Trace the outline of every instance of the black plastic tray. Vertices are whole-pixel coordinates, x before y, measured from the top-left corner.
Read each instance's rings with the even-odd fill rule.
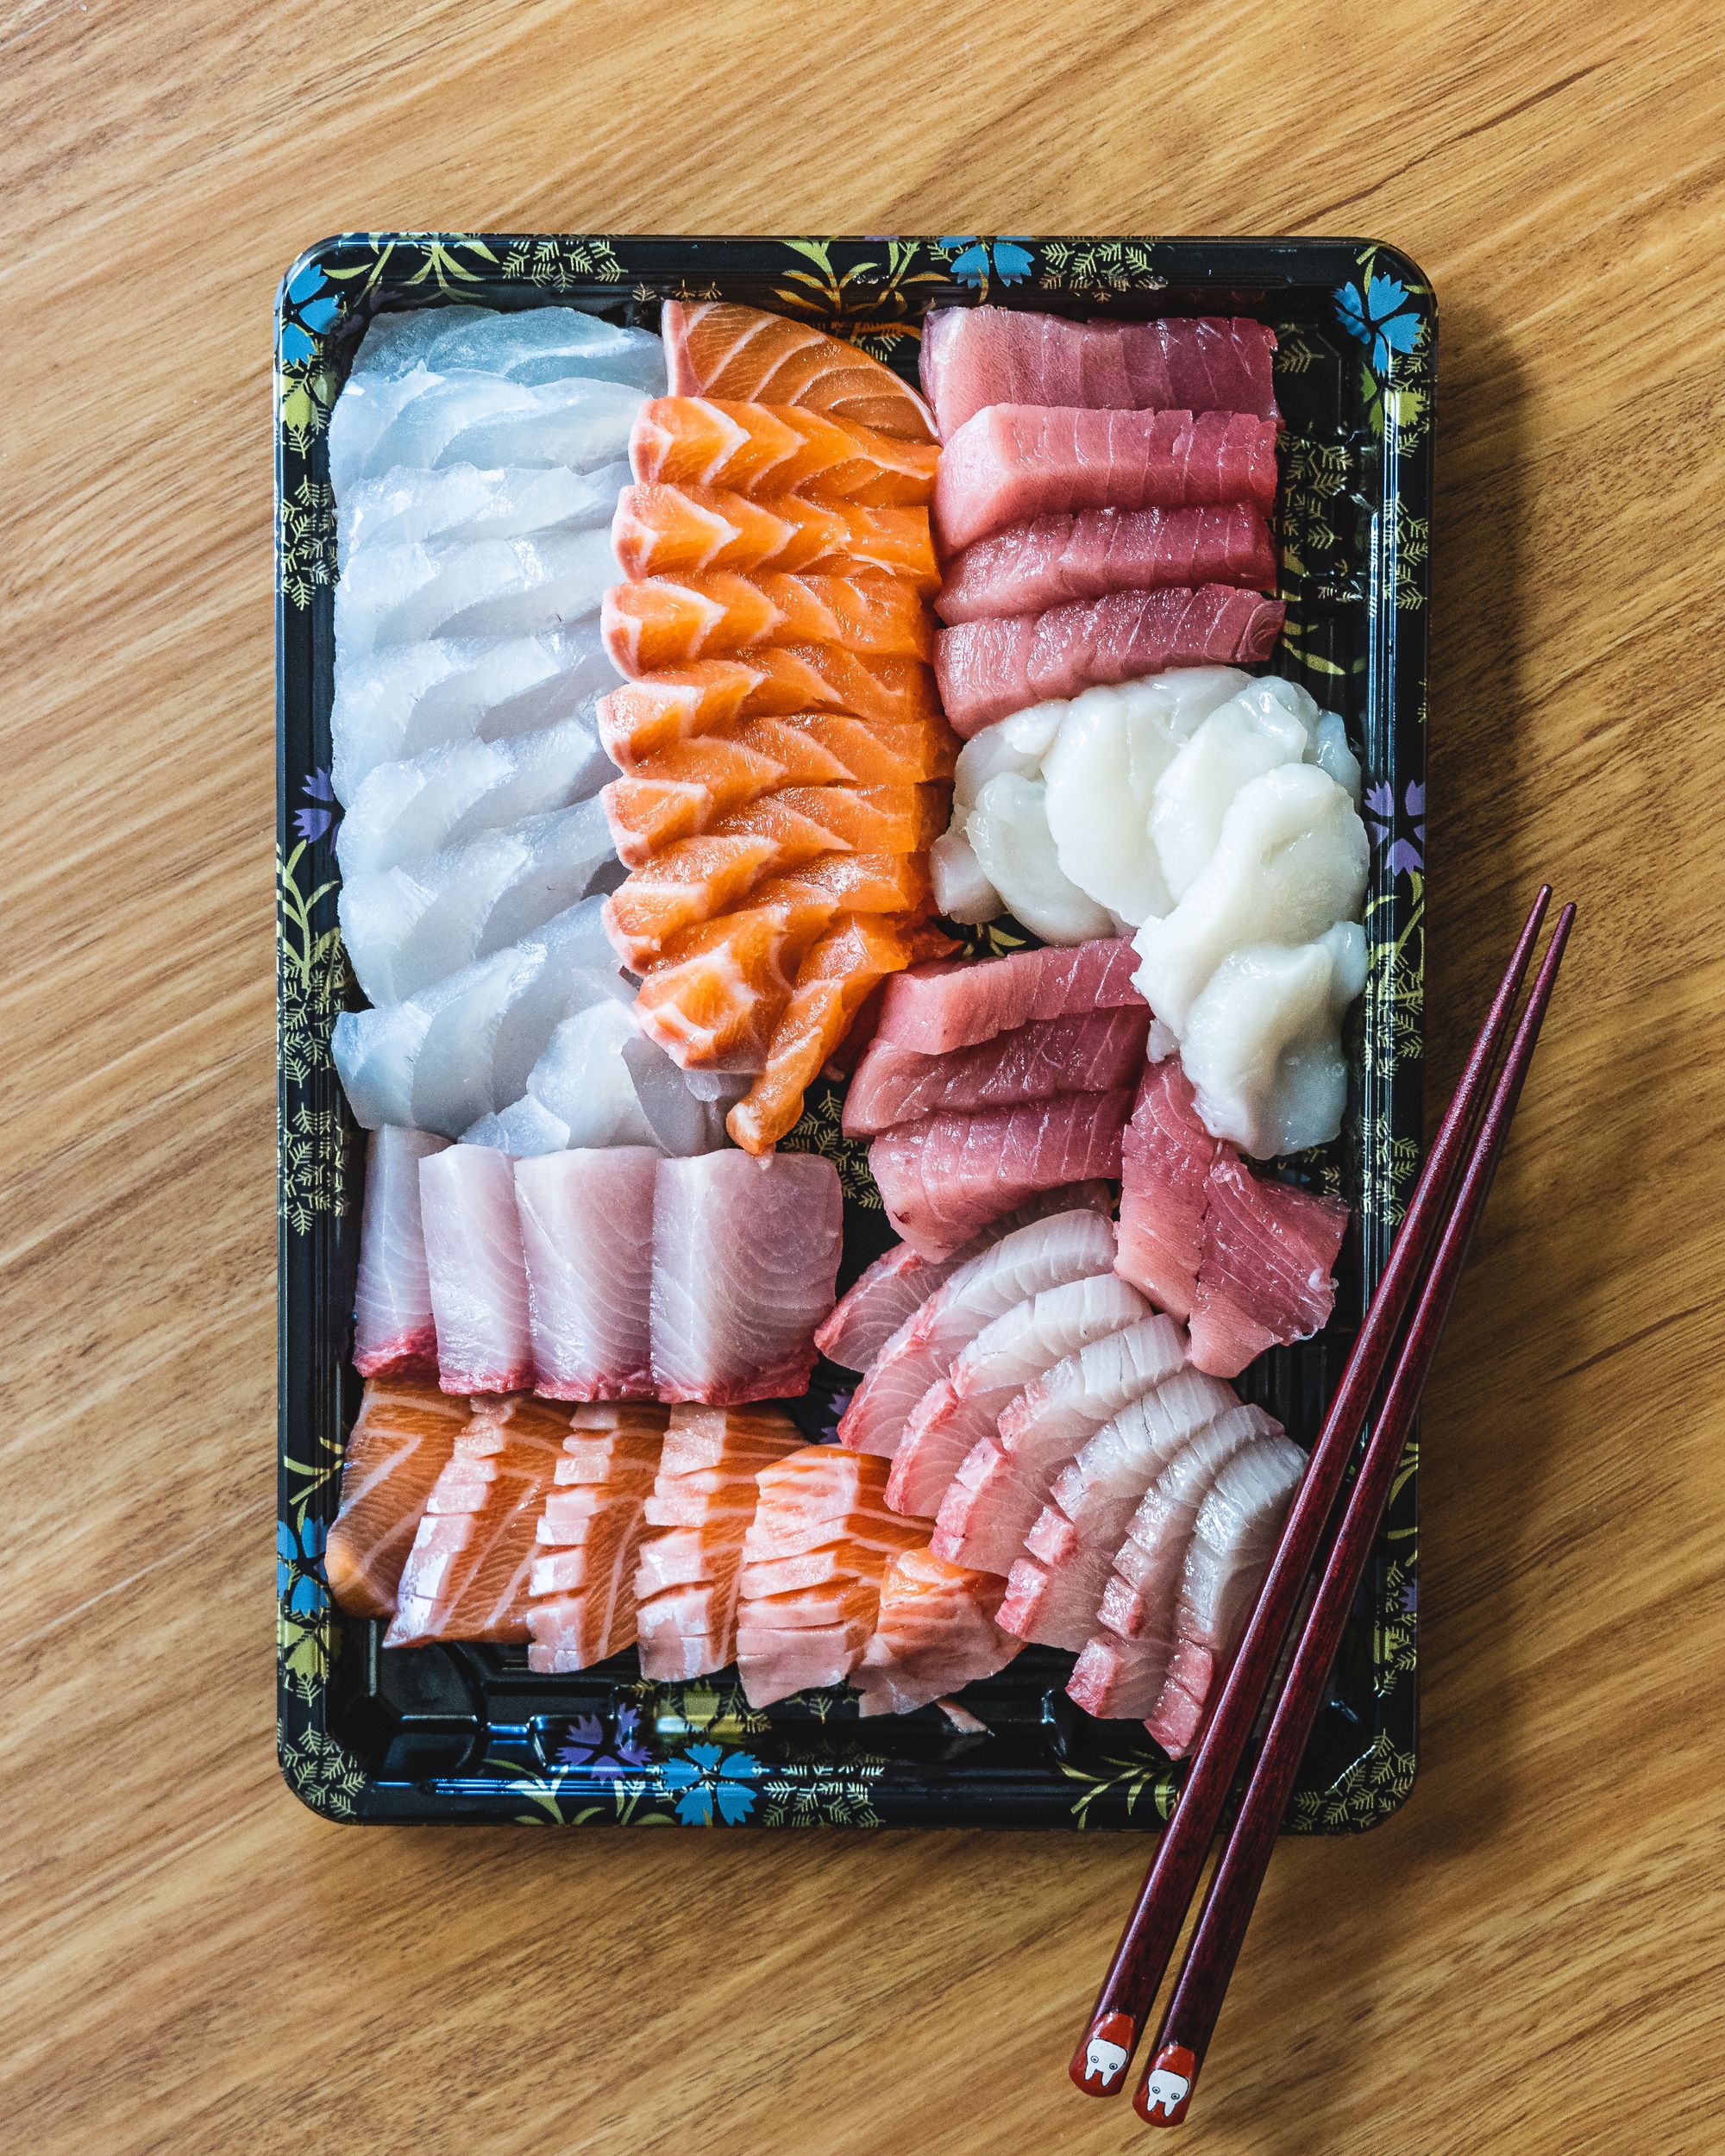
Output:
[[[1277,328],[1277,391],[1287,423],[1280,504],[1288,630],[1273,666],[1343,714],[1363,762],[1373,855],[1366,912],[1371,970],[1351,1030],[1354,1076],[1342,1138],[1292,1169],[1355,1207],[1334,1320],[1320,1338],[1265,1357],[1244,1388],[1308,1443],[1420,1161],[1427,546],[1435,304],[1416,267],[1375,241],[1124,238],[693,239],[363,233],[322,241],[294,264],[279,291],[276,361],[279,1272],[278,1624],[279,1756],[292,1789],[326,1816],[361,1821],[1157,1827],[1169,1814],[1181,1777],[1138,1723],[1091,1721],[1061,1691],[1070,1658],[1034,1648],[963,1699],[983,1727],[960,1734],[938,1709],[862,1722],[844,1690],[804,1695],[760,1714],[748,1708],[731,1673],[685,1686],[643,1683],[631,1651],[580,1677],[534,1677],[521,1650],[455,1645],[385,1651],[378,1625],[348,1620],[330,1607],[320,1558],[361,1386],[348,1358],[364,1153],[329,1056],[332,1020],[353,993],[336,929],[329,740],[336,531],[327,467],[327,416],[364,326],[377,311],[462,302],[514,309],[557,301],[651,327],[665,297],[731,297],[849,335],[913,379],[920,320],[928,307],[986,301],[1084,317],[1244,312]],[[1371,1827],[1412,1787],[1417,1745],[1416,1445],[1409,1448],[1289,1813],[1289,1827],[1327,1833]],[[846,1281],[890,1239],[860,1149],[841,1140],[834,1090],[818,1087],[790,1140],[837,1158],[847,1193]],[[829,1432],[849,1376],[824,1364],[796,1413],[812,1437]],[[1027,940],[1007,921],[967,935],[979,953]]]

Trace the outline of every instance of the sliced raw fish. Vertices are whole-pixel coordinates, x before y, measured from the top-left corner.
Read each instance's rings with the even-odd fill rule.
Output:
[[[530,933],[588,893],[614,867],[607,824],[600,800],[593,799],[492,831],[387,869],[352,874],[344,880],[338,901],[343,944],[361,988],[374,1004],[395,1003]]]
[[[792,648],[756,647],[745,659],[713,660],[656,674],[614,689],[597,707],[601,736],[612,761],[626,771],[677,742],[725,732],[736,719],[818,711],[841,711],[872,723],[944,724],[933,694],[932,674],[921,662],[905,660],[866,660],[828,644]]]
[[[401,1574],[396,1613],[384,1639],[388,1647],[415,1645],[439,1639],[523,1642],[528,1638],[528,1594],[538,1520],[550,1490],[568,1423],[567,1411],[522,1396],[476,1404],[473,1418],[460,1435],[430,1495]]]
[[[830,1160],[815,1155],[777,1154],[756,1161],[739,1152],[720,1151],[692,1160],[662,1162],[658,1170],[653,1237],[652,1365],[661,1399],[727,1404],[802,1394],[813,1368],[815,1328],[832,1307],[842,1234],[842,1199],[837,1169]]]
[[[1279,581],[1276,558],[1264,511],[1244,501],[1215,507],[1183,509],[1095,509],[1033,518],[975,542],[951,561],[933,604],[941,618],[950,624],[1032,612],[1122,591],[1224,585],[1273,593]]]
[[[351,380],[334,405],[329,429],[329,475],[337,506],[363,481],[398,468],[431,471],[462,464],[486,469],[564,467],[577,471],[599,469],[626,456],[632,423],[645,400],[639,391],[622,384],[577,377],[533,385],[476,374],[437,375],[421,367],[392,381]]]
[[[434,1382],[397,1377],[369,1380],[343,1453],[339,1509],[328,1534],[324,1561],[330,1592],[337,1605],[351,1616],[384,1618],[394,1614],[400,1573],[432,1488],[469,1420],[469,1402],[442,1393]]]
[[[358,484],[342,504],[337,535],[339,559],[343,569],[356,548],[517,538],[555,530],[606,525],[614,515],[619,492],[629,482],[627,462],[619,461],[587,473],[561,468],[483,470],[470,465],[455,466],[436,473],[391,470]]]
[[[367,544],[354,550],[342,572],[335,593],[335,631],[344,664],[378,648],[445,636],[455,638],[537,636],[595,613],[616,572],[607,530],[599,528],[510,538]]]
[[[650,1335],[650,1295],[654,1257],[654,1203],[658,1152],[639,1146],[620,1145],[551,1153],[515,1162],[513,1177],[524,1259],[535,1388],[549,1397],[580,1401],[655,1398]]]
[[[626,1403],[576,1407],[536,1528],[526,1616],[529,1668],[552,1675],[587,1668],[634,1643],[637,1630],[635,1576],[639,1548],[645,1531],[645,1510],[661,1456],[667,1417],[662,1407]]]
[[[410,759],[373,766],[355,791],[336,833],[336,853],[344,879],[386,871],[498,829],[582,801],[597,793],[609,771],[590,723],[579,717],[545,730],[495,741],[468,741],[436,747]]]
[[[1005,1575],[1019,1554],[1056,1477],[1088,1441],[1126,1407],[1180,1372],[1188,1359],[1183,1331],[1165,1316],[1152,1315],[1086,1345],[1037,1378],[1002,1411],[995,1432],[982,1436],[962,1463],[942,1500],[932,1545],[938,1555]]]
[[[1210,1172],[1203,1234],[1203,1253],[1190,1316],[1194,1361],[1200,1369],[1232,1377],[1270,1345],[1309,1336],[1327,1323],[1335,1294],[1333,1269],[1347,1223],[1348,1209],[1343,1202],[1252,1175],[1226,1147]]]
[[[876,573],[902,578],[919,591],[932,592],[939,582],[927,511],[924,507],[867,507],[780,494],[760,501],[729,489],[649,482],[624,487],[616,503],[612,541],[618,562],[626,577],[762,569],[843,575]]]
[[[926,1550],[911,1549],[892,1557],[881,1576],[873,1637],[850,1678],[859,1695],[859,1715],[908,1713],[998,1672],[1018,1653],[1020,1645],[994,1621],[1004,1583],[995,1576],[950,1563]]]
[[[462,1134],[466,1142],[490,1145],[519,1158],[575,1148],[648,1145],[668,1155],[685,1156],[712,1150],[723,1143],[723,1119],[728,1094],[740,1090],[742,1082],[702,1081],[713,1089],[698,1092],[663,1050],[641,1032],[629,1003],[606,997],[560,1024],[527,1078],[524,1094],[496,1114],[482,1118]]]
[[[1282,630],[1284,611],[1282,602],[1232,586],[1212,585],[1197,588],[1122,592],[1009,617],[968,622],[938,632],[935,661],[944,708],[954,730],[963,738],[1018,710],[1046,699],[1071,698],[1091,685],[1116,685],[1173,667],[1250,663],[1269,659]]]
[[[667,301],[661,320],[671,389],[677,395],[744,398],[821,412],[913,442],[934,440],[932,416],[921,398],[888,368],[853,345],[777,314],[728,302]]]
[[[935,1113],[1038,1101],[1060,1094],[1135,1087],[1145,1063],[1150,1016],[1147,1007],[1125,1006],[1030,1024],[967,1049],[930,1057],[878,1040],[866,1051],[848,1090],[843,1118],[846,1135],[869,1135]]]
[[[368,1143],[354,1309],[354,1365],[364,1377],[383,1373],[435,1375],[437,1365],[436,1337],[427,1269],[419,1188],[419,1162],[445,1148],[448,1141],[430,1132],[388,1126],[373,1133]]]
[[[1106,411],[996,404],[977,412],[950,437],[941,455],[933,497],[934,530],[945,559],[994,532],[1047,515],[1100,509],[1197,508],[1246,503],[1267,515],[1273,508],[1276,486],[1276,422],[1226,412]]]
[[[1174,1758],[1183,1756],[1195,1739],[1230,1668],[1276,1548],[1286,1512],[1307,1463],[1305,1454],[1283,1435],[1252,1445],[1228,1463],[1204,1499],[1184,1559],[1179,1599],[1174,1619],[1174,1641],[1160,1697],[1145,1720],[1150,1733]]]
[[[1132,982],[1132,946],[1124,940],[1095,940],[1070,950],[1030,949],[982,963],[962,962],[919,967],[894,981],[883,998],[875,1039],[926,1056],[939,1056],[988,1040],[1031,1023],[1052,1020],[1075,1013],[1137,1005],[1142,999]]]
[[[842,1298],[817,1333],[817,1345],[831,1362],[856,1371],[865,1371],[897,1332],[962,1265],[1018,1228],[1057,1213],[1080,1207],[1105,1213],[1112,1211],[1113,1199],[1106,1185],[1095,1182],[1039,1194],[1005,1219],[994,1224],[969,1244],[942,1261],[922,1258],[906,1244],[898,1244],[870,1264]]]
[[[1033,1192],[1096,1176],[1114,1177],[1120,1173],[1121,1134],[1132,1102],[1130,1092],[1115,1089],[1001,1109],[938,1115],[898,1126],[872,1141],[869,1168],[893,1226],[902,1238],[931,1257],[944,1256],[967,1240],[989,1221],[1022,1204]]]
[[[371,770],[447,745],[539,733],[578,718],[593,723],[599,698],[616,683],[596,617],[539,638],[443,640],[386,648],[350,658],[338,653],[331,719],[332,785],[338,800],[348,805]]]
[[[1122,1187],[1116,1269],[1159,1307],[1183,1320],[1190,1318],[1202,1259],[1209,1176],[1220,1149],[1196,1114],[1194,1093],[1176,1058],[1170,1057],[1145,1072],[1123,1141]]]
[[[653,400],[642,408],[629,444],[635,479],[736,492],[751,498],[783,498],[794,490],[799,497],[865,507],[925,507],[932,493],[938,453],[932,443],[907,442],[825,414],[744,400],[719,400],[678,396]]]
[[[645,329],[618,327],[580,309],[536,303],[520,310],[499,310],[460,304],[380,314],[372,321],[356,353],[349,379],[365,383],[396,379],[420,366],[444,374],[470,372],[529,383],[574,376],[624,382],[647,392],[657,391],[666,380],[662,340]]]
[[[909,1313],[874,1357],[839,1421],[837,1435],[844,1445],[862,1452],[891,1457],[902,1440],[906,1420],[927,1392],[944,1377],[959,1355],[993,1321],[1048,1289],[1091,1277],[1113,1263],[1114,1229],[1104,1209],[1082,1201],[1008,1230],[1003,1221],[989,1230],[982,1248],[964,1262],[954,1261],[947,1278]]]
[[[486,1149],[456,1145],[424,1158],[420,1164],[421,1200],[430,1290],[436,1326],[440,1382],[446,1392],[509,1393],[532,1385],[535,1369],[521,1232],[511,1163],[505,1156]]]
[[[1272,379],[1275,330],[1247,317],[1186,317],[1145,322],[1076,322],[1044,312],[983,305],[936,309],[925,317],[919,352],[920,381],[945,440],[975,412],[997,404],[1244,412],[1272,421],[1279,417]]]
[[[612,586],[605,593],[602,618],[607,648],[618,672],[631,679],[762,646],[832,645],[862,657],[926,661],[932,655],[933,640],[927,609],[914,587],[894,577],[873,573],[853,576],[796,575],[765,569],[749,576],[725,570],[674,578],[662,575]]]

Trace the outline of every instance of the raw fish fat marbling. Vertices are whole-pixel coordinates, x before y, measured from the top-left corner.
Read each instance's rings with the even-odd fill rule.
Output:
[[[933,445],[911,442],[824,415],[761,403],[674,397],[654,399],[643,407],[630,432],[630,460],[636,480],[699,489],[719,488],[754,498],[773,497],[800,504],[830,502],[865,509],[926,507],[932,494],[938,454]]]
[[[775,314],[727,302],[666,302],[662,321],[674,394],[742,398],[821,413],[917,443],[934,440],[931,417],[921,398],[881,362],[831,336]]]
[[[867,508],[780,496],[761,502],[727,490],[649,483],[624,487],[618,501],[612,537],[618,564],[630,579],[670,573],[771,570],[852,575],[877,573],[902,577],[920,590],[932,590],[939,582],[927,511],[919,508]]]
[[[1271,593],[1276,589],[1277,565],[1266,516],[1260,508],[1240,503],[1216,508],[1125,510],[1108,508],[1038,518],[1012,526],[966,548],[951,562],[933,604],[948,624],[1044,611],[1051,607],[1127,591],[1227,585]]]
[[[324,1568],[332,1596],[341,1609],[355,1617],[389,1618],[394,1614],[399,1576],[431,1491],[469,1419],[469,1402],[441,1391],[434,1381],[398,1376],[369,1379],[343,1451],[338,1511],[327,1539]]]

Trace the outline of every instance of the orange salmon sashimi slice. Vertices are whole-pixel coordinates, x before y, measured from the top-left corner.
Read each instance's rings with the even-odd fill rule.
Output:
[[[638,579],[656,574],[761,569],[850,575],[875,572],[899,577],[927,593],[941,582],[925,508],[869,508],[782,495],[758,503],[738,492],[701,486],[646,483],[623,488],[612,523],[612,549],[626,577]]]
[[[913,588],[897,578],[870,573],[852,578],[762,571],[754,575],[719,571],[686,578],[654,577],[613,586],[605,594],[601,611],[602,631],[608,653],[619,672],[630,678],[762,644],[831,644],[866,656],[929,659],[933,649],[931,611]]]
[[[933,446],[906,442],[818,414],[762,404],[686,397],[650,399],[641,410],[631,429],[629,456],[636,480],[727,490],[756,498],[795,494],[863,508],[926,507],[932,498],[938,454]]]
[[[329,1532],[325,1551],[325,1573],[334,1601],[350,1615],[387,1619],[395,1613],[398,1580],[430,1494],[470,1417],[467,1400],[442,1393],[434,1380],[373,1377],[365,1385],[361,1410],[344,1451],[338,1514]]]
[[[743,722],[730,732],[674,743],[605,787],[602,797],[614,845],[625,867],[639,866],[658,849],[701,831],[750,802],[787,786],[896,786],[947,780],[956,760],[948,730],[926,724],[872,726],[846,714],[816,714],[788,719],[763,718]]]
[[[849,714],[873,724],[925,724],[945,728],[927,666],[906,659],[865,659],[833,646],[811,645],[756,648],[746,659],[715,659],[630,680],[600,699],[596,708],[601,737],[612,761],[626,771],[676,743],[725,731],[738,719],[825,711]]]
[[[663,307],[662,323],[670,386],[676,393],[752,398],[831,414],[910,442],[932,442],[937,438],[932,418],[922,398],[883,364],[842,340],[779,315],[726,301],[690,302],[671,300]]]
[[[890,975],[919,962],[946,956],[957,947],[952,939],[932,927],[892,918],[871,918],[846,914],[839,917],[810,949],[768,1045],[764,1070],[727,1117],[727,1131],[738,1145],[754,1155],[766,1152],[794,1125],[801,1112],[806,1089],[840,1045],[875,987]]]

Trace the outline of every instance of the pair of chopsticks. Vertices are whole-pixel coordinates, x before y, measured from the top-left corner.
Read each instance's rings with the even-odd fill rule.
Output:
[[[1176,2126],[1184,2117],[1249,1922],[1357,1589],[1364,1573],[1444,1324],[1522,1088],[1575,913],[1562,908],[1501,1072],[1497,1062],[1552,892],[1542,886],[1427,1159],[1297,1491],[1254,1613],[1126,1927],[1070,2072],[1085,2092],[1103,2096],[1119,2090],[1170,1961],[1227,1799],[1271,1684],[1374,1397],[1389,1377],[1242,1800],[1203,1902],[1134,2103],[1151,2124]]]

